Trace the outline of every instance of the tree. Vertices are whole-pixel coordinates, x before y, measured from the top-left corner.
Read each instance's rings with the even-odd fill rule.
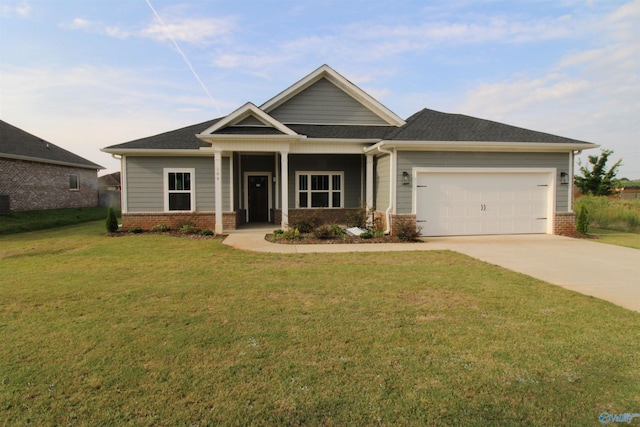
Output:
[[[109,207],[108,210],[106,222],[106,228],[108,232],[114,232],[118,230],[118,222],[115,213],[111,207]]]
[[[591,171],[587,165],[583,166],[580,161],[578,163],[580,167],[580,171],[583,176],[574,176],[574,183],[584,195],[591,194],[597,196],[604,196],[613,194],[616,182],[615,178],[618,168],[621,164],[622,160],[618,160],[607,172],[606,165],[608,158],[614,152],[611,150],[602,150],[600,156],[594,155],[588,156],[588,161],[592,166]]]

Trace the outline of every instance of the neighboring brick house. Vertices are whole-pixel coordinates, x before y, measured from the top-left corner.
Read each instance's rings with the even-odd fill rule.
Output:
[[[98,187],[97,172],[103,167],[18,128],[0,120],[0,195],[5,201],[8,195],[10,211],[21,211],[84,207],[94,207],[98,205]]]

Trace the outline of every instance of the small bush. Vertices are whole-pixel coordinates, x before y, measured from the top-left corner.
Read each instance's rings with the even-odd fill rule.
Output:
[[[423,227],[417,226],[416,222],[405,219],[401,219],[396,221],[394,229],[395,233],[399,239],[406,242],[410,242],[417,241],[420,236],[421,231]]]
[[[106,228],[108,232],[116,232],[118,229],[118,223],[117,218],[113,209],[113,208],[109,207],[107,213],[106,224]]]
[[[589,216],[587,207],[583,205],[580,209],[576,219],[576,231],[581,234],[588,235],[589,227]]]
[[[154,225],[151,229],[152,232],[166,232],[171,230],[171,228],[169,225],[163,224],[156,224],[158,225]]]
[[[365,232],[361,233],[359,237],[365,239],[370,239],[374,237],[374,233],[372,230],[368,230]]]
[[[315,238],[324,240],[332,238],[334,235],[331,230],[330,226],[326,225],[321,226],[314,229],[313,234]]]
[[[367,213],[365,208],[361,208],[354,211],[349,211],[345,216],[346,225],[349,227],[358,227],[362,228],[366,227],[367,217]]]
[[[134,226],[136,227],[132,227],[128,230],[130,233],[139,234],[143,232],[142,228],[140,227]]]
[[[212,230],[206,229],[201,231],[200,230],[200,235],[205,236],[214,236],[215,234]]]
[[[190,224],[182,224],[184,225],[180,226],[179,231],[183,234],[195,234],[199,233],[200,230],[196,227]]]
[[[287,231],[286,231],[282,234],[282,238],[283,238],[289,241],[295,241],[300,240],[301,237],[299,229],[295,228],[296,229],[291,229]]]
[[[284,230],[280,229],[276,229],[275,231],[274,229],[273,235],[277,237],[281,237],[285,232]]]
[[[301,214],[292,221],[291,221],[290,225],[293,229],[297,229],[301,233],[312,233],[315,229],[321,225],[321,220],[316,212],[306,212]]]
[[[329,224],[329,229],[330,233],[334,236],[341,236],[345,234],[344,231],[340,225],[336,224],[331,224],[330,226]]]

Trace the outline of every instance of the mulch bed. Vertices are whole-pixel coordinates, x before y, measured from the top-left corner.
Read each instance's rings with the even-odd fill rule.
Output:
[[[392,236],[374,237],[367,239],[356,236],[351,236],[347,235],[326,239],[319,239],[311,235],[301,235],[299,240],[290,240],[283,238],[274,241],[274,234],[267,234],[264,239],[272,243],[285,244],[364,244],[387,243],[409,243],[399,239],[398,237]]]

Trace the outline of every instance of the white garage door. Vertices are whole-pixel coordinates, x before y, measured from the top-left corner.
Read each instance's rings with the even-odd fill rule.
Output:
[[[543,233],[547,231],[549,199],[551,180],[551,172],[418,172],[416,176],[416,216],[417,224],[422,227],[422,236],[506,234]]]

